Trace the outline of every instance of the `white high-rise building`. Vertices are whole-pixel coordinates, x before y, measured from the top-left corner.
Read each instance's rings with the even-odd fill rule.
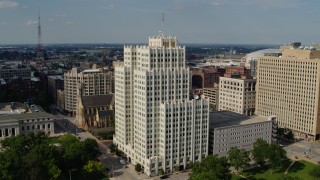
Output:
[[[143,167],[145,173],[150,176],[158,175],[160,168],[167,172],[173,171],[177,165],[181,168],[186,168],[190,162],[195,162],[200,161],[208,154],[209,104],[207,99],[194,99],[190,100],[189,96],[190,72],[185,63],[185,47],[178,46],[176,37],[166,37],[161,35],[156,37],[149,37],[149,46],[124,46],[124,64],[115,68],[115,130],[114,141],[118,148],[124,152],[133,164],[140,163]]]

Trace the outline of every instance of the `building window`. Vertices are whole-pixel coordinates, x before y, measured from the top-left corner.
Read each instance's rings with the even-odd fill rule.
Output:
[[[15,136],[16,135],[15,130],[15,128],[12,128],[12,135]]]
[[[5,129],[5,136],[9,136],[9,134],[8,129]]]

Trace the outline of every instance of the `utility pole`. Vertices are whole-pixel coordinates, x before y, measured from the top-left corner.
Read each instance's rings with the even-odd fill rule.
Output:
[[[72,180],[71,172],[76,171],[76,169],[73,169],[69,170],[69,176],[70,180]]]

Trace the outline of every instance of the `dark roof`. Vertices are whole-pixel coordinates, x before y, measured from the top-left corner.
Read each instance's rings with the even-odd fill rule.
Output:
[[[100,111],[99,112],[99,116],[100,118],[104,117],[113,116],[113,110],[102,110]]]
[[[80,97],[82,98],[82,102],[83,106],[87,108],[90,107],[94,107],[109,106],[114,104],[114,94],[108,94],[106,95],[98,95],[84,96]]]

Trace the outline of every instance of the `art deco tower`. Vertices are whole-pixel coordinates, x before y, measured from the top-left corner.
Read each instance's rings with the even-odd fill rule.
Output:
[[[115,119],[116,123],[114,141],[118,146],[128,157],[133,164],[139,163],[144,167],[144,171],[147,175],[152,176],[157,175],[159,170],[169,171],[173,171],[176,166],[186,168],[190,162],[194,162],[199,161],[207,155],[209,119],[209,108],[208,101],[204,99],[189,99],[189,80],[190,72],[185,63],[185,47],[179,46],[176,37],[167,37],[162,34],[156,37],[150,37],[148,46],[144,45],[140,46],[124,46],[124,64],[115,68]]]

